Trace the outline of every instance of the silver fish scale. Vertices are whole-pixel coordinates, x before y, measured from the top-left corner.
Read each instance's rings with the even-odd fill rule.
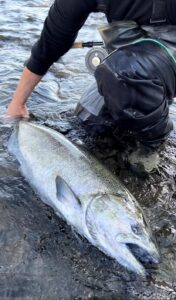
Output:
[[[20,124],[19,135],[19,142],[22,153],[27,153],[28,156],[31,154],[31,158],[28,158],[28,162],[34,162],[30,166],[37,164],[39,167],[39,173],[44,175],[42,176],[48,179],[51,175],[57,177],[58,175],[65,180],[77,196],[81,198],[87,194],[102,194],[106,193],[119,195],[119,190],[122,197],[128,198],[125,200],[129,200],[128,193],[124,186],[104,167],[96,160],[89,155],[82,152],[64,137],[60,134],[55,132],[49,128],[45,129],[37,125],[31,124],[27,124],[26,127],[24,122]],[[47,168],[48,164],[51,168]],[[23,154],[25,159],[25,154]]]

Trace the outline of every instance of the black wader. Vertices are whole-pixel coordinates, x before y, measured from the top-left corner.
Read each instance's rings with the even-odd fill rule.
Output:
[[[175,96],[176,90],[176,68],[175,51],[171,43],[176,43],[176,30],[174,25],[148,26],[140,26],[133,22],[125,21],[127,22],[116,22],[107,25],[100,28],[100,32],[105,44],[106,48],[110,54],[97,68],[95,74],[96,84],[85,93],[76,109],[76,113],[80,119],[88,124],[93,131],[102,126],[111,119],[113,124],[134,132],[138,140],[144,144],[153,147],[157,147],[166,139],[173,127],[172,122],[169,117],[169,105]]]

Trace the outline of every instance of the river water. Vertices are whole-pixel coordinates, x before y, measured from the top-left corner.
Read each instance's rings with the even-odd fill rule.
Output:
[[[11,130],[10,126],[0,122],[0,264],[0,300],[13,299],[35,300],[105,299],[124,300],[155,299],[172,300],[176,299],[176,169],[176,136],[174,131],[160,154],[161,162],[157,171],[145,179],[139,179],[126,168],[124,155],[134,147],[132,137],[128,134],[119,133],[116,139],[107,136],[95,139],[86,135],[84,130],[73,116],[72,111],[88,84],[93,81],[84,64],[84,59],[87,49],[73,49],[53,66],[33,93],[28,104],[29,108],[38,122],[54,128],[62,132],[75,141],[82,139],[90,150],[108,167],[115,172],[134,195],[143,208],[150,222],[161,253],[161,262],[158,267],[146,266],[151,275],[146,280],[128,272],[77,235],[64,222],[54,215],[53,211],[39,200],[20,173],[18,164],[7,152],[6,146]],[[2,117],[16,87],[25,60],[29,57],[31,46],[40,34],[42,23],[49,8],[49,1],[41,0],[12,0],[0,0],[0,117]],[[103,15],[91,15],[79,35],[78,39],[91,40],[100,40],[96,28],[98,24],[102,24],[104,20]],[[172,104],[171,115],[176,124],[176,104]]]

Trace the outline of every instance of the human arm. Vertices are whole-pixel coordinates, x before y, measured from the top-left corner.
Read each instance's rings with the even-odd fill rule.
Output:
[[[32,48],[32,52],[30,57],[23,72],[18,85],[16,91],[10,104],[7,110],[7,116],[12,116],[12,117],[21,115],[24,116],[28,113],[25,105],[29,96],[32,92],[34,88],[41,79],[43,75],[47,72],[48,68],[64,54],[70,49],[77,35],[77,33],[84,23],[89,13],[95,9],[96,5],[95,6],[96,1],[92,0],[86,0],[82,1],[78,0],[55,0],[44,23],[44,26],[40,37],[36,44]]]
[[[33,73],[25,67],[20,79],[18,85],[11,102],[8,107],[8,108],[6,112],[6,118],[12,118],[20,116],[25,117],[29,116],[28,115],[28,111],[26,107],[26,103],[28,98],[35,87],[40,80],[41,80],[42,76],[38,75]]]

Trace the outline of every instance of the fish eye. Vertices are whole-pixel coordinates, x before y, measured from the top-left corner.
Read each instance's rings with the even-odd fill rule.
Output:
[[[143,234],[142,233],[142,229],[140,225],[138,224],[134,224],[136,225],[132,225],[131,228],[134,234],[139,235]]]

